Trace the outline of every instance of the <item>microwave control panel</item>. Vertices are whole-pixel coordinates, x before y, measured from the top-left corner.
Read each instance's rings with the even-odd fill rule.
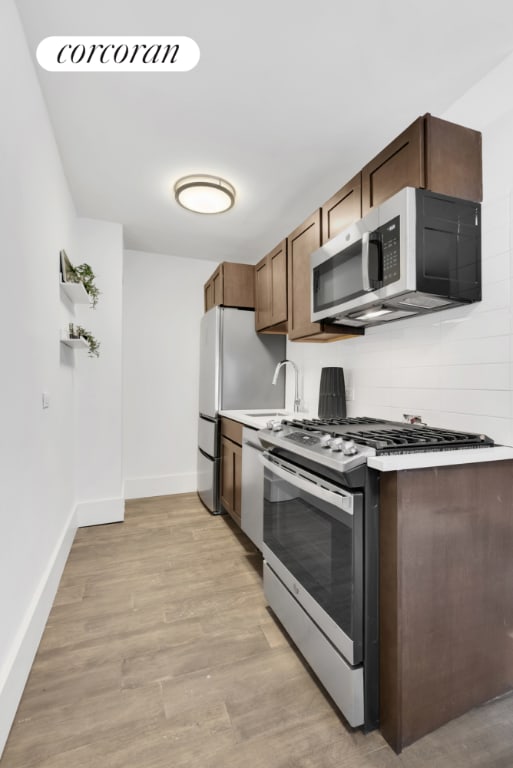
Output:
[[[400,277],[400,218],[398,216],[378,228],[375,232],[378,236],[381,254],[381,285],[384,286],[398,281]]]

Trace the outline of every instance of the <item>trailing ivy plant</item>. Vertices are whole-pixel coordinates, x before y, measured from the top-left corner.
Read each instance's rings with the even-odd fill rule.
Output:
[[[94,336],[88,331],[81,326],[77,326],[75,329],[75,333],[80,337],[84,338],[88,345],[88,355],[91,357],[95,356],[99,358],[99,352],[100,342],[96,340]]]
[[[89,264],[84,263],[77,266],[70,265],[67,269],[67,279],[69,282],[82,283],[91,300],[92,307],[95,308],[98,302],[98,299],[101,292],[94,283],[95,275]]]

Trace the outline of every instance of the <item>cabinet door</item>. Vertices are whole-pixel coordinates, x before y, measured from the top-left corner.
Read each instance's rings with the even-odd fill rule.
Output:
[[[255,308],[254,265],[242,264],[231,262],[223,262],[223,293],[222,302],[224,306],[234,307],[249,308]]]
[[[229,514],[233,514],[234,486],[234,450],[235,444],[223,436],[221,439],[221,503],[224,508]]]
[[[241,525],[241,502],[242,480],[242,446],[237,444],[233,444],[233,497],[232,516],[239,526]]]
[[[257,331],[268,327],[271,323],[271,294],[269,277],[270,273],[268,257],[264,257],[255,267],[255,327]]]
[[[268,261],[269,280],[270,290],[270,305],[271,325],[274,325],[287,322],[287,241],[283,240],[267,257]]]
[[[214,301],[213,282],[211,278],[204,286],[204,299],[205,313],[214,306]]]
[[[420,117],[412,124],[362,169],[362,214],[365,215],[371,208],[385,200],[406,186],[418,187],[425,187],[424,148],[424,117]]]
[[[288,333],[291,340],[312,336],[320,331],[320,323],[311,323],[311,280],[310,257],[311,253],[321,246],[321,210],[319,209],[313,214],[287,238],[288,282]]]
[[[360,219],[362,214],[361,193],[361,173],[358,173],[355,177],[348,182],[322,206],[322,242],[324,243],[332,238],[342,230]]]
[[[223,280],[223,266],[221,265],[215,272],[212,277],[213,289],[213,301],[215,306],[222,305],[223,303],[223,287],[224,289]]]
[[[432,191],[477,202],[482,201],[482,137],[481,132],[434,117],[427,113],[424,117],[425,122],[426,164],[426,187]]]
[[[221,502],[224,509],[235,521],[240,527],[241,521],[241,497],[242,475],[242,446],[235,443],[225,437],[221,437]]]

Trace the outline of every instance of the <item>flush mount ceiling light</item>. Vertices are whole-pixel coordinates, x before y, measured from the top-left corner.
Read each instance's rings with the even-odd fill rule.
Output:
[[[218,177],[207,175],[191,175],[182,178],[177,181],[174,188],[175,198],[181,206],[191,211],[204,214],[212,214],[224,212],[234,206],[235,196],[235,188],[225,180]]]

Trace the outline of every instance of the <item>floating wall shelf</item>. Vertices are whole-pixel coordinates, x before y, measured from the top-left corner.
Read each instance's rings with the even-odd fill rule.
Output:
[[[83,337],[77,338],[71,338],[63,331],[61,335],[61,343],[62,343],[69,347],[77,349],[87,349],[88,345],[87,341]]]
[[[60,282],[61,289],[73,304],[85,304],[89,305],[91,300],[87,292],[82,283]]]

